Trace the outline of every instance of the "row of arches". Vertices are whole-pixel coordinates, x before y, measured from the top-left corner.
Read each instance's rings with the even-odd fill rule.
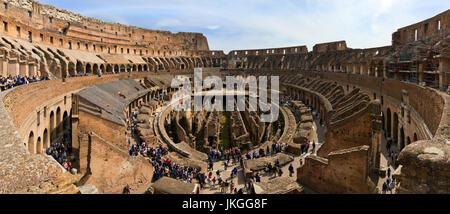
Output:
[[[56,111],[51,111],[49,117],[49,127],[45,128],[41,133],[35,133],[34,131],[30,131],[28,138],[27,147],[28,151],[32,154],[44,154],[46,149],[50,147],[53,142],[63,133],[70,132],[71,126],[71,112],[65,111],[62,113],[61,107],[57,107]]]
[[[50,71],[54,72],[55,76],[60,77],[64,77],[80,75],[91,74],[95,75],[108,73],[107,74],[126,72],[147,72],[149,71],[154,72],[168,70],[177,70],[192,69],[196,67],[212,67],[214,63],[213,59],[210,57],[169,57],[171,58],[163,57],[142,57],[144,62],[140,63],[121,64],[107,63],[95,63],[78,61],[74,62],[70,61],[66,63],[56,60],[52,60],[49,67]]]
[[[418,137],[417,133],[414,132],[412,139],[410,136],[406,136],[404,127],[399,124],[399,118],[397,112],[392,112],[390,108],[387,108],[386,113],[382,115],[382,120],[384,129],[386,136],[387,137],[392,139],[393,143],[397,145],[400,151],[406,146],[414,142],[419,140]]]

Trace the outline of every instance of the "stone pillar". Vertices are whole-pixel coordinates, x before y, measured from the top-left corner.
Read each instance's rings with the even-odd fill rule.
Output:
[[[440,59],[439,68],[439,88],[442,90],[446,91],[450,82],[450,74],[449,76],[450,70],[450,59],[446,58],[442,58]]]
[[[8,65],[8,75],[14,76],[19,75],[19,64],[18,62],[10,61]]]
[[[383,71],[383,77],[386,78],[387,78],[387,68],[386,63],[387,62],[383,61],[383,69],[382,67]]]
[[[424,78],[423,67],[423,63],[419,63],[417,72],[418,74],[418,79],[419,83],[424,82]]]
[[[0,74],[4,77],[6,77],[8,74],[8,63],[6,59],[1,59],[0,62],[0,69],[1,73]]]

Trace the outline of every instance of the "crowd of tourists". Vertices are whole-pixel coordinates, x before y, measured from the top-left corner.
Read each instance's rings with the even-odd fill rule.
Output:
[[[0,87],[1,91],[3,91],[14,87],[31,83],[45,80],[49,80],[49,78],[47,77],[31,76],[33,77],[25,76],[12,76],[10,75],[6,77],[4,77],[0,75]]]
[[[262,148],[261,147],[257,153],[257,151],[253,151],[253,153],[246,153],[245,156],[246,160],[255,159],[262,157],[268,156],[268,155],[272,154],[272,155],[283,152],[283,151],[287,153],[288,151],[288,144],[286,143],[275,143],[275,142],[270,146],[272,147],[267,146],[266,149]]]
[[[196,168],[192,167],[180,166],[181,165],[175,163],[169,159],[164,159],[161,157],[154,157],[156,158],[152,158],[151,162],[153,167],[154,167],[154,175],[153,177],[155,181],[164,176],[170,177],[176,179],[190,183],[192,183],[192,179],[198,176],[199,170]]]
[[[51,156],[60,164],[67,170],[69,171],[73,168],[72,163],[70,159],[70,155],[72,151],[71,141],[70,136],[70,134],[65,133],[62,138],[62,142],[58,142],[54,143],[48,148],[46,150],[46,154]]]

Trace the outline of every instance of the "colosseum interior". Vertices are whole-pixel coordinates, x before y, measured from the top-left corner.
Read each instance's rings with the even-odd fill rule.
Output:
[[[365,49],[349,48],[345,41],[316,44],[311,51],[305,46],[299,46],[264,49],[222,51],[209,49],[207,38],[201,33],[174,33],[107,22],[29,0],[2,0],[0,8],[0,73],[2,77],[30,77],[28,84],[10,88],[4,82],[0,96],[0,193],[55,194],[123,193],[131,189],[131,193],[195,193],[210,194],[221,192],[220,188],[211,187],[205,176],[221,171],[224,184],[233,185],[236,189],[224,192],[242,191],[261,194],[310,193],[367,193],[371,194],[394,193],[450,193],[450,97],[447,91],[450,83],[450,9],[424,21],[400,28],[392,34],[392,45]],[[279,92],[278,119],[274,122],[261,122],[261,110],[253,111],[248,99],[244,101],[245,107],[242,111],[175,111],[174,106],[182,101],[172,102],[179,89],[171,86],[173,78],[179,74],[194,79],[194,69],[201,69],[204,78],[214,75],[225,79],[230,76],[251,77],[279,76],[279,88],[269,90]],[[237,104],[240,96],[251,99],[248,88],[236,91],[227,102]],[[205,97],[210,87],[193,96]],[[257,181],[248,187],[247,180]]]

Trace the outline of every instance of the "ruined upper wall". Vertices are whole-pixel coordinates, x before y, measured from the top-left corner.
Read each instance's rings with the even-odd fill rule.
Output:
[[[4,0],[0,2],[0,22],[3,26],[0,29],[0,33],[16,38],[22,39],[45,44],[61,48],[78,49],[93,52],[98,52],[125,53],[120,51],[122,49],[143,49],[145,53],[154,53],[154,50],[171,51],[183,52],[190,51],[209,51],[207,39],[202,33],[189,33],[185,32],[173,33],[167,31],[153,30],[124,25],[117,23],[105,22],[98,19],[83,16],[72,12],[36,2],[32,0]],[[138,51],[142,56],[142,51]]]
[[[306,46],[294,46],[290,47],[273,48],[265,49],[259,49],[239,50],[233,50],[228,53],[229,56],[243,56],[250,55],[254,56],[263,55],[269,55],[273,54],[277,55],[282,54],[304,54],[308,53],[308,50]]]
[[[346,50],[347,48],[347,46],[346,41],[337,41],[335,42],[323,43],[314,45],[313,50],[313,52],[326,52],[331,51]]]
[[[433,17],[417,23],[398,29],[392,36],[392,42],[393,46],[401,45],[409,42],[413,42],[419,40],[424,40],[431,37],[444,34],[449,32],[450,22],[450,10],[446,10],[446,11],[437,15]]]

